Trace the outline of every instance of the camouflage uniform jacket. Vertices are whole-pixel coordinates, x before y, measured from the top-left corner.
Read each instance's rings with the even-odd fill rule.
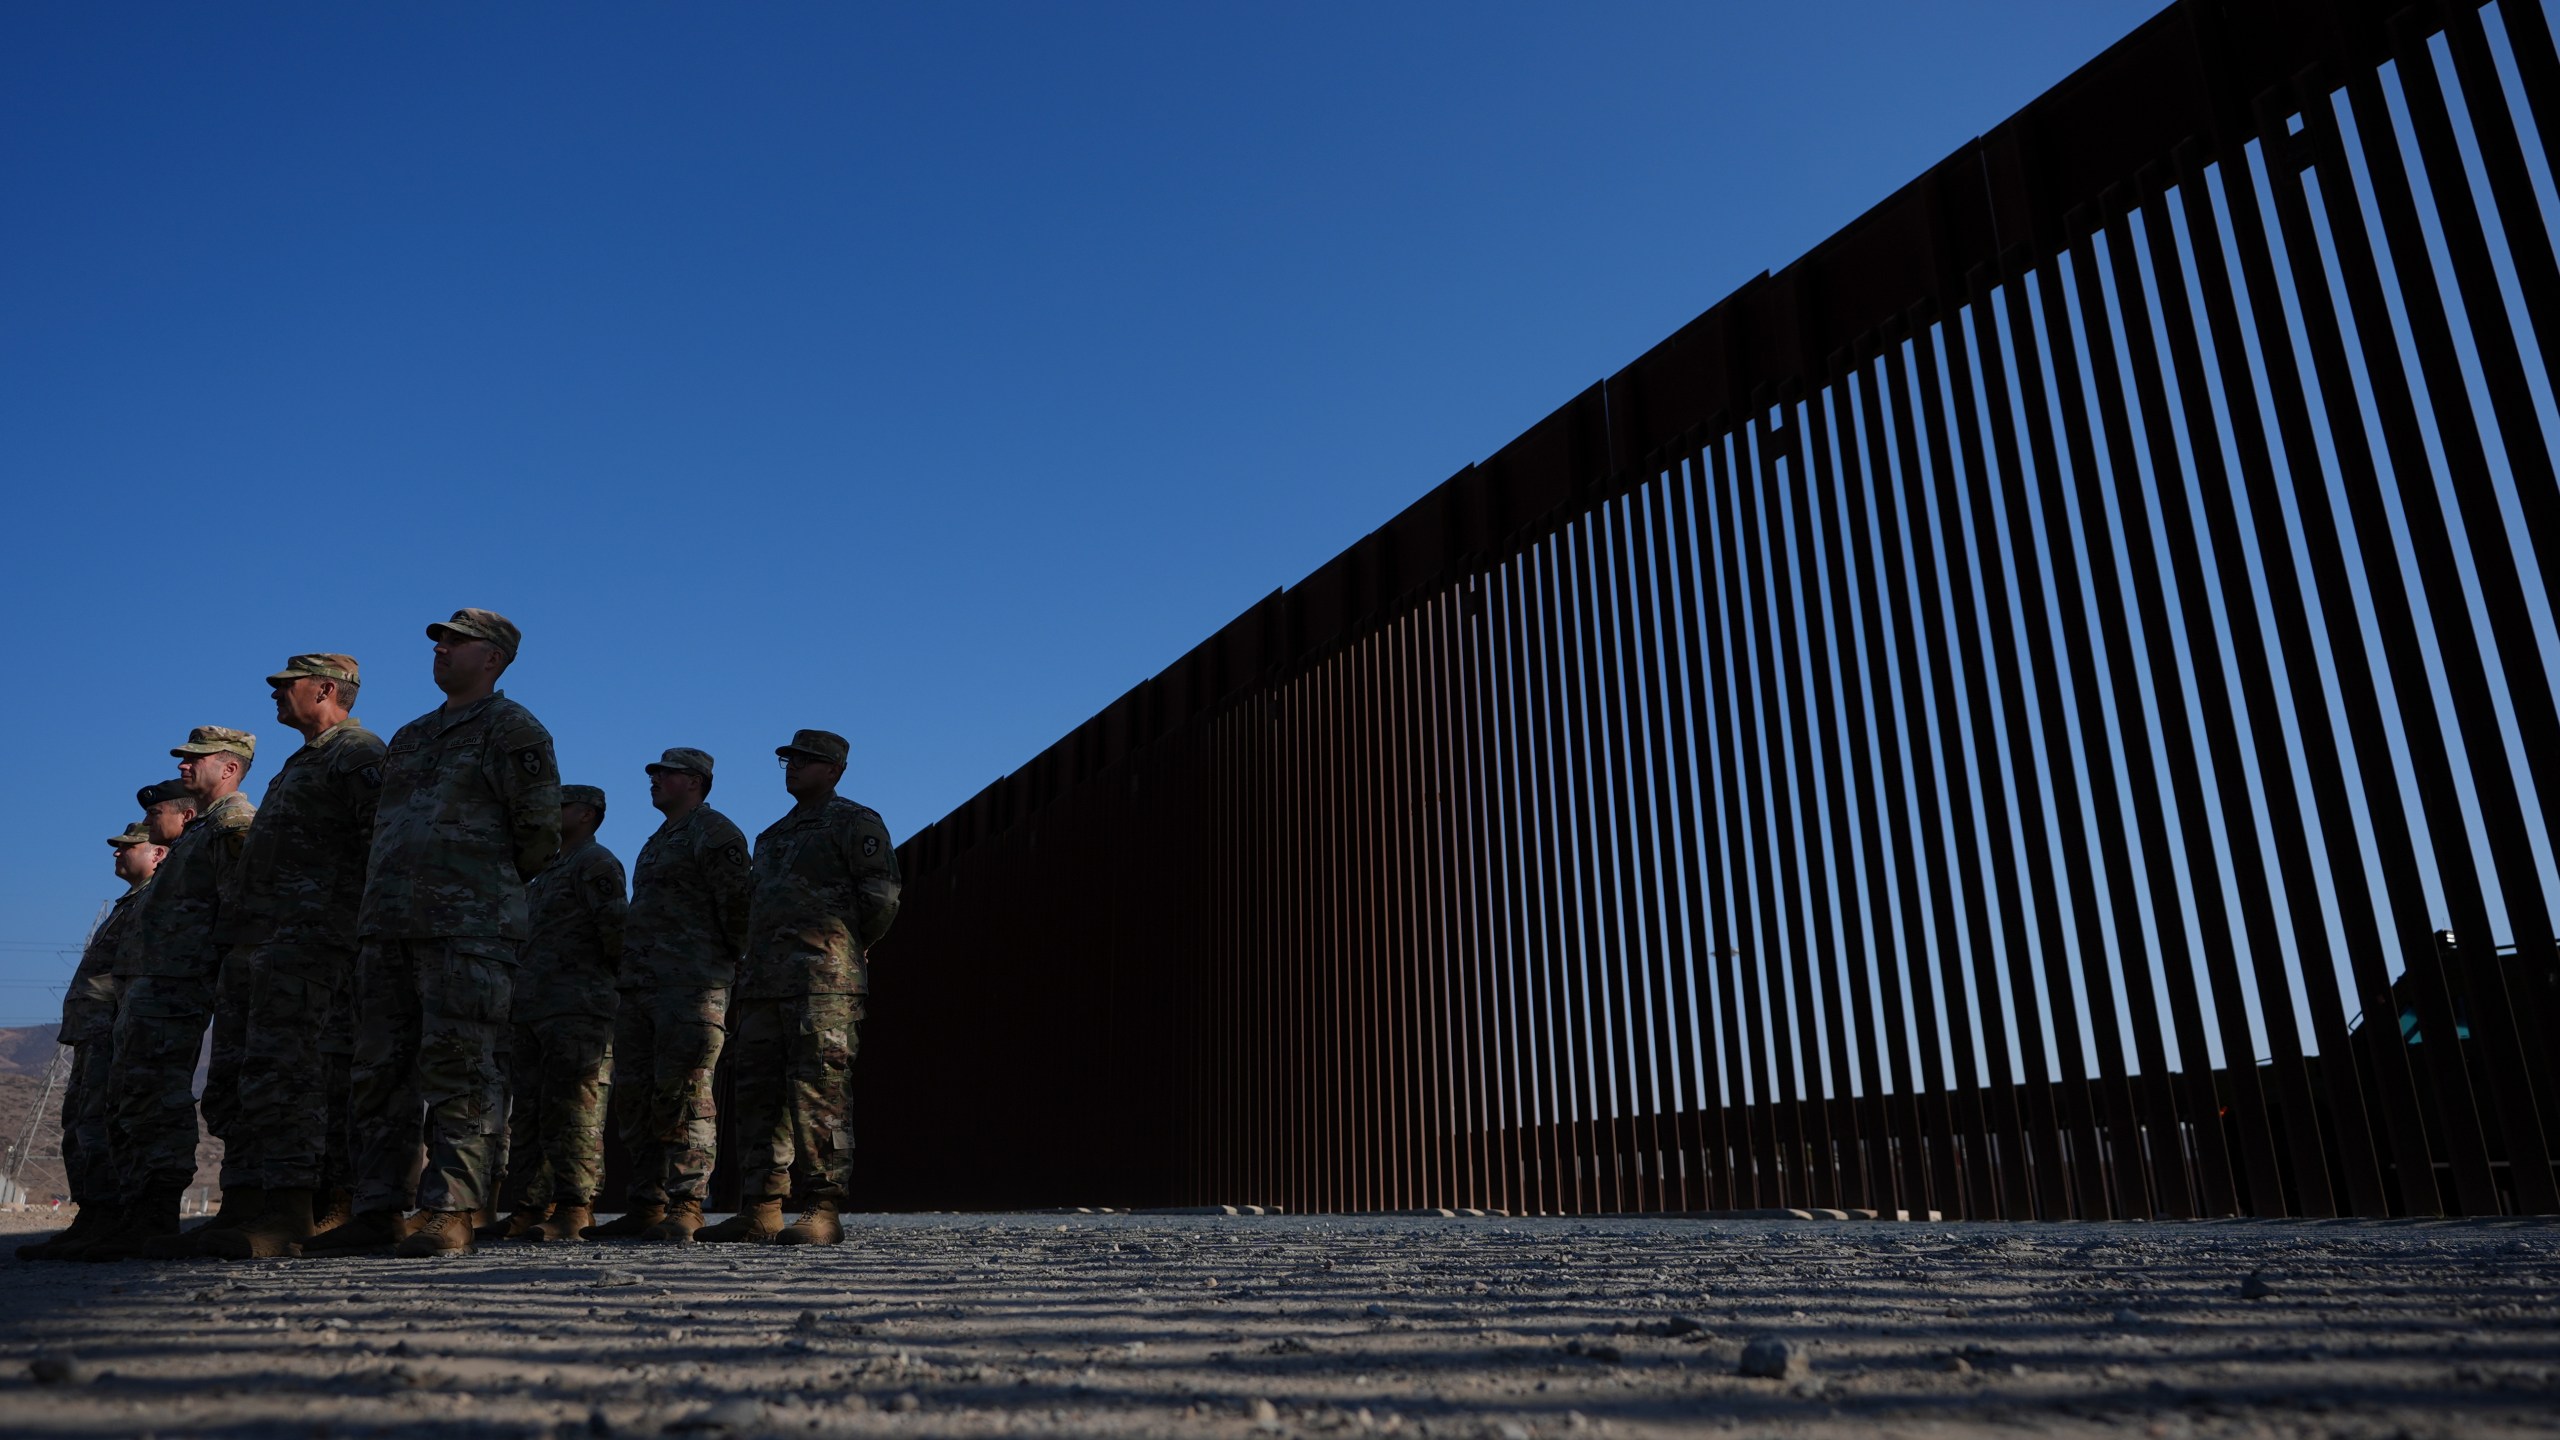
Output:
[[[472,937],[523,940],[529,931],[526,884],[556,854],[559,844],[559,782],[552,738],[530,712],[500,691],[451,715],[439,708],[402,727],[389,742],[359,921],[361,936],[394,939]]]
[[[137,944],[119,947],[115,968],[117,976],[148,975],[174,978],[211,978],[218,970],[221,948],[216,939],[222,895],[236,866],[257,809],[245,794],[234,792],[200,812],[165,853],[134,922]]]
[[[616,971],[625,952],[626,913],[624,868],[608,848],[590,840],[559,855],[527,885],[531,933],[522,950],[513,1009],[514,1019],[531,1021],[574,1015],[611,1017],[616,1011]]]
[[[883,820],[870,809],[838,796],[801,803],[758,836],[753,856],[754,890],[747,954],[735,992],[739,998],[761,999],[867,991],[867,952],[889,928],[897,912],[901,887],[897,861]]]
[[[363,891],[365,866],[384,775],[384,743],[352,716],[292,753],[269,783],[224,901],[219,938],[228,946],[277,942],[326,947],[352,953],[358,945],[356,918]]]
[[[667,987],[708,989],[732,986],[745,949],[754,887],[746,838],[732,821],[705,804],[681,817],[665,821],[640,852],[635,873],[628,942],[618,980],[620,988]]]
[[[116,982],[115,960],[121,944],[131,932],[150,880],[133,885],[114,901],[109,914],[95,927],[84,948],[75,974],[66,990],[58,1044],[74,1045],[105,1037],[111,1031],[120,986]]]

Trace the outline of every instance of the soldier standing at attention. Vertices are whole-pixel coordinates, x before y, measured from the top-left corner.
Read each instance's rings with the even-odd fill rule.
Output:
[[[491,610],[465,609],[426,629],[434,643],[433,680],[446,697],[442,707],[403,726],[389,743],[359,922],[353,1120],[359,1182],[349,1222],[313,1238],[310,1248],[351,1249],[391,1243],[404,1257],[471,1250],[473,1212],[490,1201],[503,1124],[503,1080],[495,1058],[510,1015],[515,957],[529,931],[526,885],[560,849],[560,791],[552,738],[531,713],[496,687],[519,651],[519,628]],[[398,1235],[414,1151],[423,1135],[427,1157],[415,1197],[424,1214],[413,1233]]]
[[[754,893],[746,958],[736,990],[735,1100],[743,1149],[741,1211],[729,1220],[700,1231],[702,1241],[837,1244],[851,1158],[849,1074],[867,987],[867,953],[889,929],[897,911],[902,884],[886,826],[876,812],[837,795],[850,745],[840,734],[803,729],[777,751],[794,808],[758,836],[753,857]],[[783,1200],[794,1193],[805,1210],[787,1229],[779,1224]]]
[[[606,796],[598,786],[561,786],[561,852],[527,885],[530,935],[522,951],[513,1014],[509,1182],[521,1195],[520,1211],[506,1227],[505,1238],[579,1242],[593,1219],[591,1203],[599,1188],[616,1007],[615,978],[625,947],[625,872],[618,858],[594,838],[606,814]]]
[[[279,721],[301,733],[304,742],[269,782],[225,899],[217,936],[228,948],[230,967],[246,974],[235,1118],[226,1141],[223,1180],[226,1196],[243,1189],[257,1197],[257,1207],[232,1227],[199,1231],[198,1253],[229,1258],[279,1257],[314,1233],[314,1195],[322,1180],[332,1100],[322,1048],[333,1011],[347,1004],[356,950],[356,922],[377,802],[383,781],[384,743],[350,713],[360,686],[359,666],[350,655],[298,654],[268,678]]]
[[[142,787],[136,795],[143,812],[143,823],[152,842],[165,850],[175,844],[197,812],[197,801],[184,782],[173,778]]]
[[[751,889],[746,839],[736,825],[705,803],[713,783],[713,756],[678,746],[647,767],[652,804],[666,817],[638,856],[628,939],[616,985],[621,993],[614,1042],[614,1125],[634,1163],[634,1177],[622,1217],[593,1231],[591,1238],[687,1242],[702,1225],[702,1206],[716,1152],[716,1120],[711,1079],[722,1048],[730,992],[747,933]]]
[[[115,1158],[125,1148],[112,1080],[114,1015],[109,1015],[107,1034],[98,1042],[95,1059],[100,1079],[96,1094],[85,1103],[105,1139],[96,1149],[103,1167],[97,1174],[101,1185],[94,1208],[99,1217],[77,1241],[68,1236],[56,1239],[50,1258],[61,1260],[81,1258],[92,1243],[110,1233],[125,1208],[121,1197],[122,1171]],[[196,814],[196,799],[179,779],[172,778],[141,787],[135,795],[143,813],[143,833],[164,857]],[[129,922],[114,954],[108,957],[115,1013],[120,1015],[131,976],[139,972],[140,897],[135,898],[133,922]]]
[[[194,728],[186,745],[174,749],[181,780],[198,811],[165,855],[135,917],[135,944],[119,950],[115,971],[128,982],[118,1008],[109,1081],[114,1107],[111,1141],[125,1215],[79,1255],[90,1260],[137,1258],[156,1242],[177,1238],[179,1201],[195,1174],[198,1133],[193,1074],[215,1002],[222,955],[216,938],[221,899],[255,815],[255,806],[237,790],[254,757],[254,736],[225,726]]]
[[[91,933],[65,996],[58,1043],[74,1050],[60,1114],[60,1148],[76,1215],[67,1230],[47,1241],[18,1248],[20,1259],[53,1259],[64,1247],[85,1242],[113,1218],[115,1190],[106,1118],[113,1027],[120,984],[113,971],[117,947],[131,931],[140,900],[165,850],[152,840],[147,825],[137,822],[107,842],[113,848],[114,872],[129,887]]]

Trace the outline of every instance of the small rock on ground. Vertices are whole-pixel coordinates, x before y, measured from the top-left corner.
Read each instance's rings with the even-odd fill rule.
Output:
[[[89,1376],[88,1368],[76,1357],[64,1352],[44,1352],[31,1357],[27,1363],[27,1372],[31,1380],[40,1385],[59,1385],[85,1383]]]
[[[1802,1347],[1796,1343],[1777,1336],[1760,1336],[1749,1341],[1743,1349],[1736,1373],[1753,1378],[1792,1379],[1803,1377],[1809,1371],[1809,1360]]]

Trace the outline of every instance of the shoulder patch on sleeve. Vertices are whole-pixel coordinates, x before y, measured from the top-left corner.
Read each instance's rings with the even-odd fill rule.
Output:
[[[861,854],[867,858],[876,856],[880,848],[880,838],[875,835],[866,835],[861,838],[860,848]]]
[[[548,762],[540,746],[529,746],[515,752],[515,759],[518,766],[529,779],[539,780],[545,778],[548,770]]]
[[[725,864],[738,868],[745,868],[749,862],[748,852],[743,842],[733,841],[719,847],[715,853],[717,858]]]
[[[622,888],[617,876],[608,871],[600,869],[589,875],[589,888],[599,899],[611,901],[621,898]]]
[[[374,760],[356,769],[353,773],[358,780],[369,788],[379,789],[383,782],[383,767],[380,760]]]

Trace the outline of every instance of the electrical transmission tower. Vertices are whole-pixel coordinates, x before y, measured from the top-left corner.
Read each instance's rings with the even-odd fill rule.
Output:
[[[55,1094],[67,1081],[74,1052],[70,1047],[58,1045],[46,1068],[42,1090],[9,1157],[8,1180],[22,1199],[26,1194],[23,1181],[25,1166],[33,1154],[37,1137],[47,1116],[53,1112]]]

